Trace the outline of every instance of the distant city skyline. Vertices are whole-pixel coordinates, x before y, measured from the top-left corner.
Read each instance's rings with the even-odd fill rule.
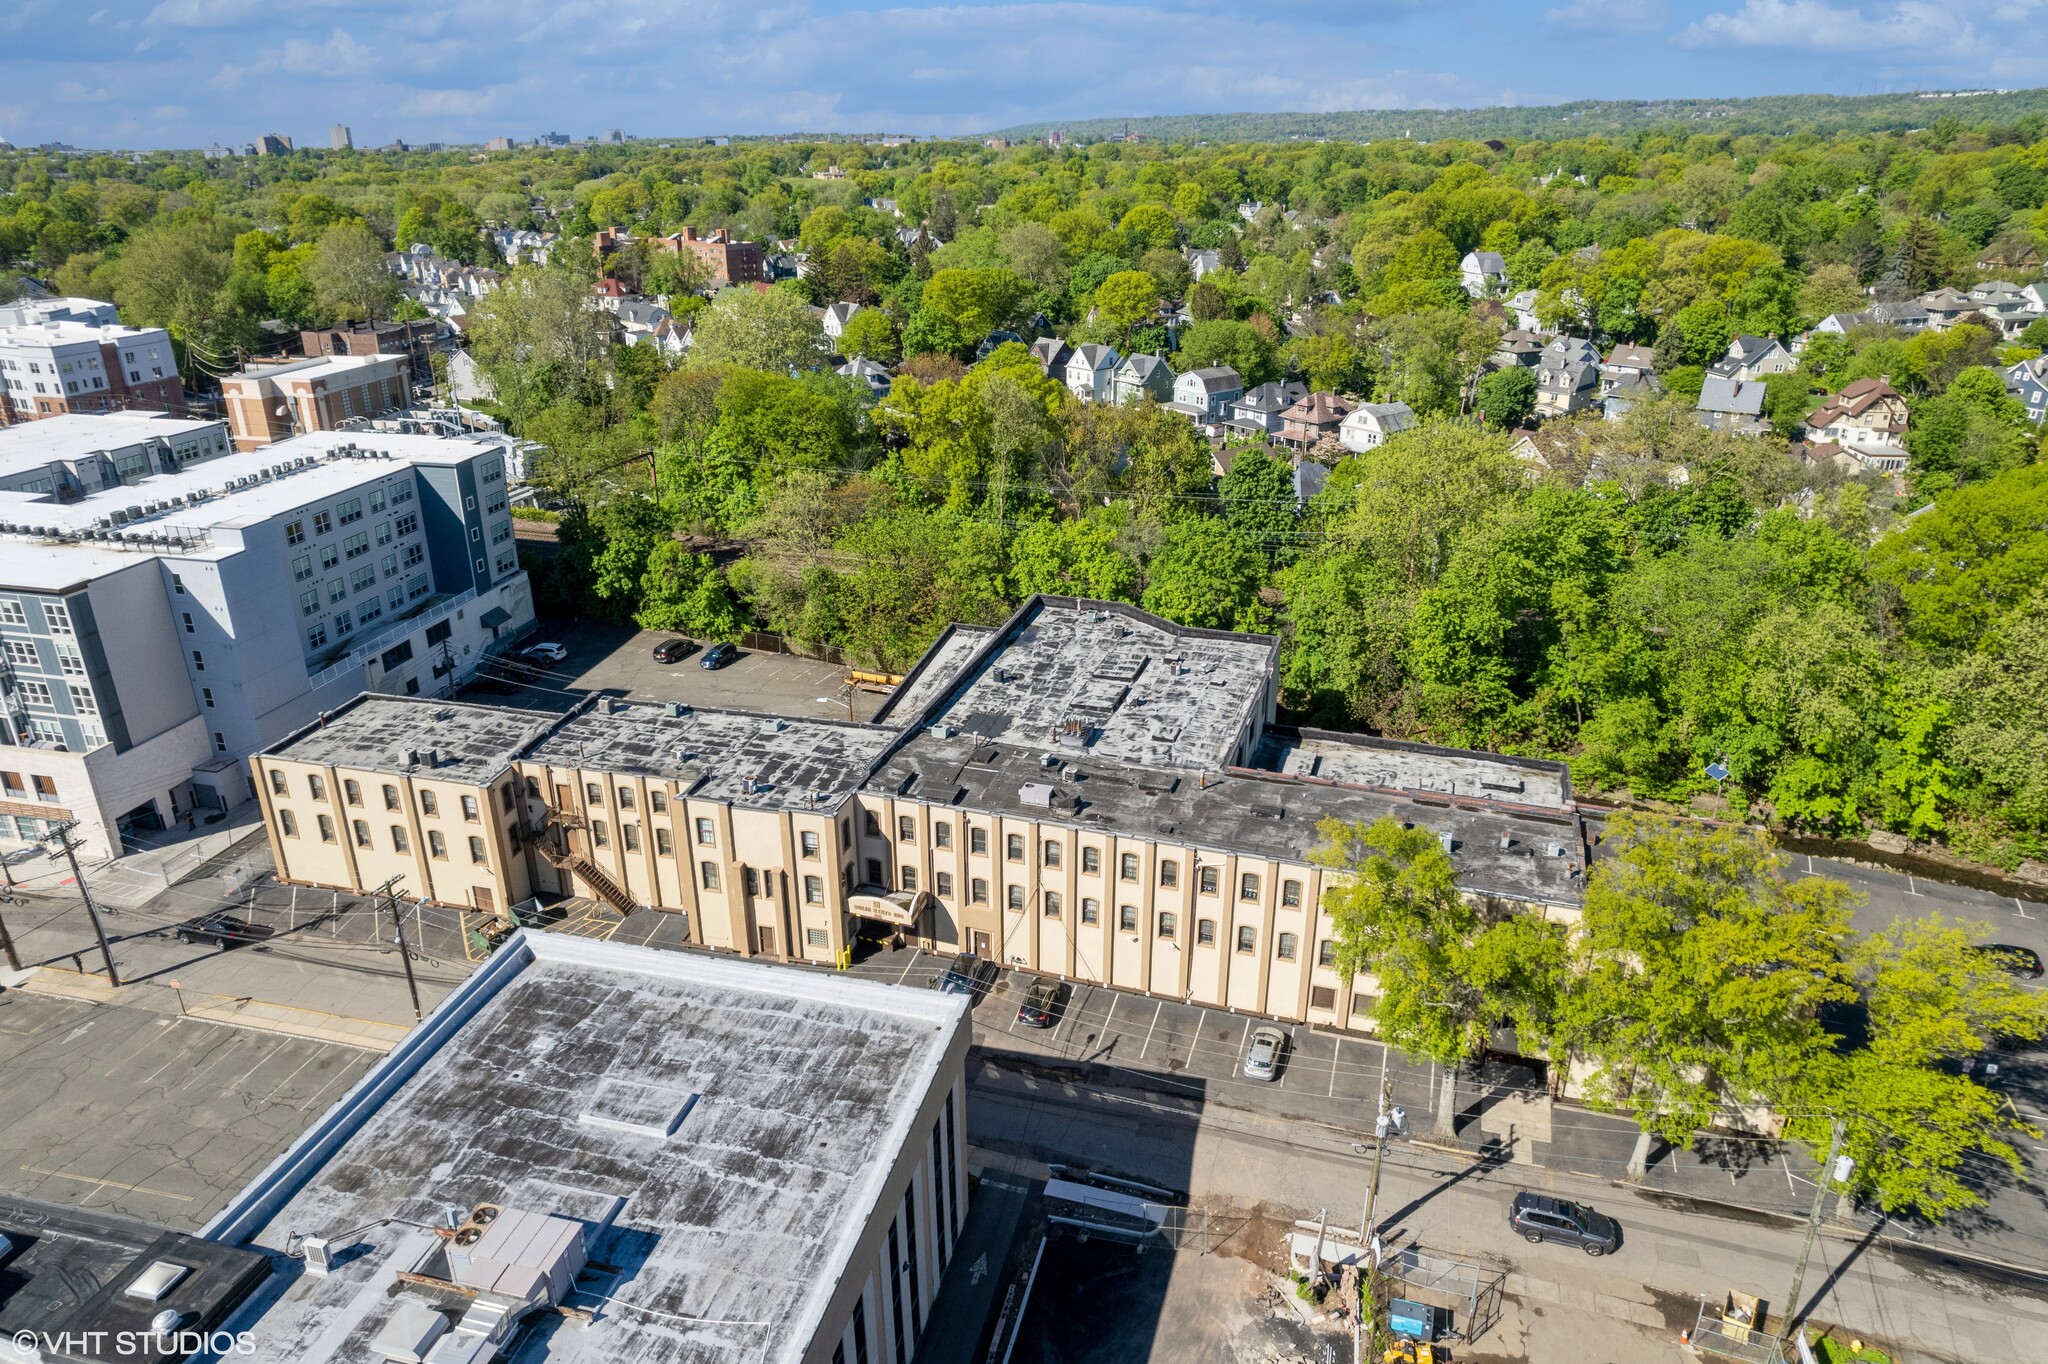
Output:
[[[319,147],[324,128],[348,125],[357,146],[531,138],[552,127],[586,138],[620,127],[645,136],[894,130],[921,135],[966,134],[1039,121],[1170,114],[1549,104],[1579,99],[1681,98],[2048,85],[2048,45],[2037,41],[2048,0],[1712,0],[1684,7],[1661,0],[1149,0],[1016,0],[1004,4],[861,0],[686,0],[685,4],[457,0],[425,8],[389,0],[312,0],[283,12],[245,0],[173,0],[79,14],[50,0],[20,0],[0,16],[0,135],[16,143],[141,148],[241,145],[271,131]]]

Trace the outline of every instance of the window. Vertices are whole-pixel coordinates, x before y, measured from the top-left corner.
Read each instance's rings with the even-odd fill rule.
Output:
[[[332,528],[332,521],[330,513],[326,511],[316,512],[313,518],[313,530],[316,535],[326,535]]]
[[[803,891],[805,903],[815,905],[824,904],[823,879],[817,875],[806,875],[803,879]]]
[[[374,589],[377,579],[376,571],[372,566],[364,565],[351,571],[350,580],[352,590],[358,592]]]
[[[445,860],[447,856],[445,836],[439,831],[431,830],[428,833],[430,856],[436,859]]]
[[[464,822],[477,822],[480,816],[479,805],[476,796],[464,794],[460,798],[460,805]]]
[[[392,488],[390,492],[390,502],[393,507],[412,500],[413,490],[410,484],[402,484]]]
[[[391,825],[390,829],[394,851],[398,853],[409,853],[409,838],[405,829],[398,825]]]
[[[657,856],[673,857],[673,843],[671,833],[669,829],[656,826],[654,831]]]
[[[635,809],[635,801],[634,794],[631,788],[623,785],[617,788],[618,808],[628,811]]]
[[[970,852],[974,854],[986,855],[988,851],[987,830],[979,827],[970,827],[968,831]]]
[[[438,817],[438,800],[435,792],[424,790],[419,793],[420,810],[424,816],[433,817]]]
[[[1163,939],[1171,939],[1175,937],[1177,932],[1177,917],[1173,912],[1162,911],[1157,914],[1156,937]]]
[[[1237,928],[1236,950],[1241,953],[1250,953],[1255,951],[1256,929],[1248,925]]]
[[[806,859],[816,860],[820,854],[820,844],[819,835],[814,831],[802,831],[799,836],[801,856]]]
[[[1291,932],[1282,932],[1277,935],[1276,944],[1276,954],[1279,960],[1290,961],[1295,960],[1297,955],[1297,935]]]
[[[899,868],[900,889],[907,891],[915,891],[917,887],[917,874],[916,869],[907,866]]]
[[[279,810],[278,815],[279,826],[284,836],[295,838],[299,836],[296,818],[290,810]]]
[[[898,840],[904,842],[914,842],[916,835],[915,817],[908,815],[903,815],[898,817]]]
[[[61,603],[51,603],[45,602],[42,607],[47,626],[53,634],[61,634],[68,635],[74,632],[67,606]]]
[[[370,548],[368,532],[359,532],[350,536],[343,542],[345,557],[349,559],[355,559],[368,553]]]
[[[272,793],[277,796],[289,796],[288,783],[285,774],[280,771],[274,770],[270,773]],[[16,783],[10,782],[8,786],[12,787]]]
[[[324,779],[317,775],[309,775],[308,780],[309,793],[312,799],[323,801],[326,797],[326,789]]]
[[[863,821],[864,832],[870,837],[881,837],[881,831],[877,816],[873,811],[863,811]]]
[[[286,525],[286,538],[288,545],[297,545],[303,543],[305,539],[304,520],[294,520]]]
[[[1046,840],[1041,843],[1042,862],[1045,867],[1052,868],[1057,868],[1061,865],[1062,845],[1057,840]]]
[[[695,821],[696,842],[701,846],[711,847],[716,845],[715,832],[712,818],[707,817],[699,817]]]
[[[353,629],[354,622],[351,612],[346,608],[337,613],[333,621],[334,630],[337,637],[347,634]]]
[[[354,779],[344,779],[344,796],[347,804],[358,807],[362,806],[361,790],[360,783]]]
[[[1309,1004],[1312,1009],[1334,1010],[1336,1003],[1336,991],[1332,986],[1311,986]]]
[[[1240,883],[1240,900],[1245,901],[1255,901],[1259,898],[1260,890],[1260,879],[1257,873],[1247,872],[1241,874]]]
[[[1120,880],[1127,882],[1136,882],[1139,878],[1140,859],[1137,853],[1126,852],[1120,855]]]
[[[404,568],[412,568],[423,562],[425,555],[423,547],[417,543],[406,545],[402,555],[402,560]]]
[[[933,828],[933,840],[935,848],[952,848],[951,822],[941,820],[934,823]]]
[[[1043,917],[1056,919],[1061,917],[1062,907],[1060,892],[1049,890],[1043,893],[1042,913]]]
[[[344,601],[349,593],[345,579],[337,577],[327,581],[326,587],[329,603],[338,603]]]
[[[401,536],[410,536],[418,531],[418,517],[416,513],[407,512],[396,518],[396,533]]]
[[[35,644],[31,641],[9,640],[6,644],[6,651],[12,663],[39,668],[41,664],[40,656]]]
[[[335,568],[340,560],[340,555],[336,546],[331,543],[320,547],[320,567],[324,570]]]
[[[1101,854],[1100,849],[1091,846],[1081,848],[1081,871],[1086,874],[1099,874],[1101,869]]]
[[[1214,867],[1203,867],[1199,869],[1198,883],[1199,893],[1206,895],[1214,895],[1218,893],[1219,887],[1219,869]]]
[[[1337,964],[1337,943],[1333,940],[1324,939],[1318,944],[1318,964],[1323,967],[1330,968],[1335,968]]]
[[[396,786],[391,784],[383,784],[382,789],[384,808],[389,811],[396,811],[400,809],[399,795]]]
[[[1100,909],[1099,900],[1092,898],[1083,898],[1080,902],[1080,922],[1085,925],[1095,925],[1099,923]]]
[[[1135,933],[1138,928],[1138,912],[1136,906],[1124,905],[1119,907],[1119,924],[1120,930]]]
[[[1176,887],[1178,883],[1178,861],[1173,859],[1163,859],[1159,865],[1159,884],[1163,887]]]
[[[385,490],[380,487],[371,490],[368,496],[368,508],[372,513],[383,510],[385,506]]]
[[[357,497],[338,503],[335,509],[339,524],[347,525],[361,519],[363,514],[361,500]]]
[[[1006,855],[1008,860],[1014,862],[1023,862],[1025,854],[1025,840],[1023,835],[1019,833],[1011,833],[1006,838]]]
[[[986,904],[989,898],[988,891],[988,882],[983,878],[976,877],[970,879],[970,886],[969,899],[971,903]]]
[[[709,860],[700,862],[700,882],[703,889],[714,891],[719,890],[720,886],[718,866]]]
[[[1289,907],[1299,907],[1302,902],[1302,889],[1301,882],[1295,879],[1285,879],[1282,885],[1282,904]]]
[[[951,899],[954,895],[954,879],[952,874],[943,871],[935,873],[934,893],[942,899]]]
[[[333,843],[337,841],[333,821],[328,815],[321,814],[316,817],[320,840],[325,843]]]
[[[367,850],[373,846],[368,824],[362,820],[353,820],[352,827],[356,846]]]
[[[31,704],[46,705],[53,705],[51,689],[46,682],[27,679],[19,679],[16,684],[17,690],[23,700]]]
[[[881,860],[869,857],[866,861],[866,879],[867,883],[879,886],[884,884],[884,872]]]
[[[649,804],[650,812],[656,814],[666,814],[667,806],[665,793],[657,789],[649,792]]]
[[[308,647],[316,649],[325,646],[328,640],[327,628],[324,623],[309,627],[307,633]]]
[[[591,820],[589,826],[592,842],[595,847],[607,849],[610,845],[609,828],[603,820]]]
[[[1214,945],[1216,937],[1216,924],[1214,919],[1204,917],[1197,920],[1196,941],[1198,945]]]

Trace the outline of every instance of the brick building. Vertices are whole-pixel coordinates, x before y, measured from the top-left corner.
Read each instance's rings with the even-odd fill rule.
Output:
[[[121,325],[113,304],[78,298],[27,300],[0,309],[0,424],[80,413],[98,413],[134,409],[183,416],[185,396],[170,338],[162,328],[132,328]]]
[[[696,256],[709,272],[711,285],[718,288],[766,282],[766,253],[759,243],[732,240],[725,229],[715,229],[702,236],[694,227],[685,227],[680,232],[665,236],[638,238],[617,229],[601,229],[595,236],[595,248],[600,258],[638,240],[650,249],[677,255],[687,252]]]
[[[220,381],[237,450],[251,450],[295,434],[339,430],[348,419],[375,417],[408,405],[410,359],[404,355],[322,356],[246,369]]]
[[[429,319],[405,322],[360,322],[322,329],[301,330],[301,352],[308,358],[347,356],[403,355],[410,359],[412,381],[418,385],[432,382],[430,355],[437,324]]]

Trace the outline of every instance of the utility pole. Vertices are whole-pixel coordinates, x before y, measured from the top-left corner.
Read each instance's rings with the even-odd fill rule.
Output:
[[[105,971],[110,987],[118,988],[120,983],[111,955],[109,943],[100,920],[97,907],[92,898],[75,856],[76,845],[68,835],[76,821],[67,821],[53,826],[49,837],[54,839],[65,856],[79,890],[102,952]]]
[[[1795,1314],[1798,1310],[1803,1281],[1816,1238],[1828,1185],[1834,1179],[1834,1169],[1845,1139],[1845,1122],[1838,1116],[1831,1119],[1831,1141],[1828,1154],[1817,1174],[1814,1196],[1806,1226],[1802,1247],[1796,1260],[1791,1284],[1781,1314],[1784,1325],[1783,1340],[1786,1347],[1791,1348]]]
[[[18,953],[5,924],[4,918],[0,918],[0,951],[3,951],[10,970],[19,971],[23,969]],[[0,896],[0,901],[10,906],[18,905],[24,902],[19,896]]]
[[[416,1021],[423,1017],[416,981],[403,931],[402,912],[393,889],[401,878],[395,875],[380,886],[377,893],[384,896],[392,914],[399,952],[404,969]]]
[[[1375,1148],[1361,1225],[1361,1252],[1366,1259],[1364,1283],[1359,1306],[1360,1319],[1369,1334],[1373,1329],[1371,1315],[1376,1305],[1376,1292],[1379,1264],[1373,1249],[1375,1235],[1374,1226],[1384,1150],[1393,1131],[1400,1126],[1401,1109],[1390,1109],[1391,1079],[1383,1078],[1379,1096],[1375,1130]],[[1368,1333],[1367,1344],[1372,1344]]]

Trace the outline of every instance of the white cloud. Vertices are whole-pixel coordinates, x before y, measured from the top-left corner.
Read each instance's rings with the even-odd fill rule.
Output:
[[[277,69],[290,73],[329,77],[354,75],[370,69],[374,54],[337,26],[325,42],[315,43],[296,38],[289,40],[271,55]]]
[[[1547,23],[1573,30],[1617,34],[1646,32],[1661,29],[1667,21],[1668,13],[1665,0],[1573,0],[1569,4],[1547,10],[1544,16]]]
[[[1890,3],[1837,7],[1820,0],[1746,0],[1737,11],[1709,14],[1689,26],[1676,40],[1683,46],[1776,47],[1827,53],[1889,52],[1901,57],[1974,54],[1982,50],[1968,11],[1993,7],[1966,3],[1936,4],[1926,0],[1894,0]]]

